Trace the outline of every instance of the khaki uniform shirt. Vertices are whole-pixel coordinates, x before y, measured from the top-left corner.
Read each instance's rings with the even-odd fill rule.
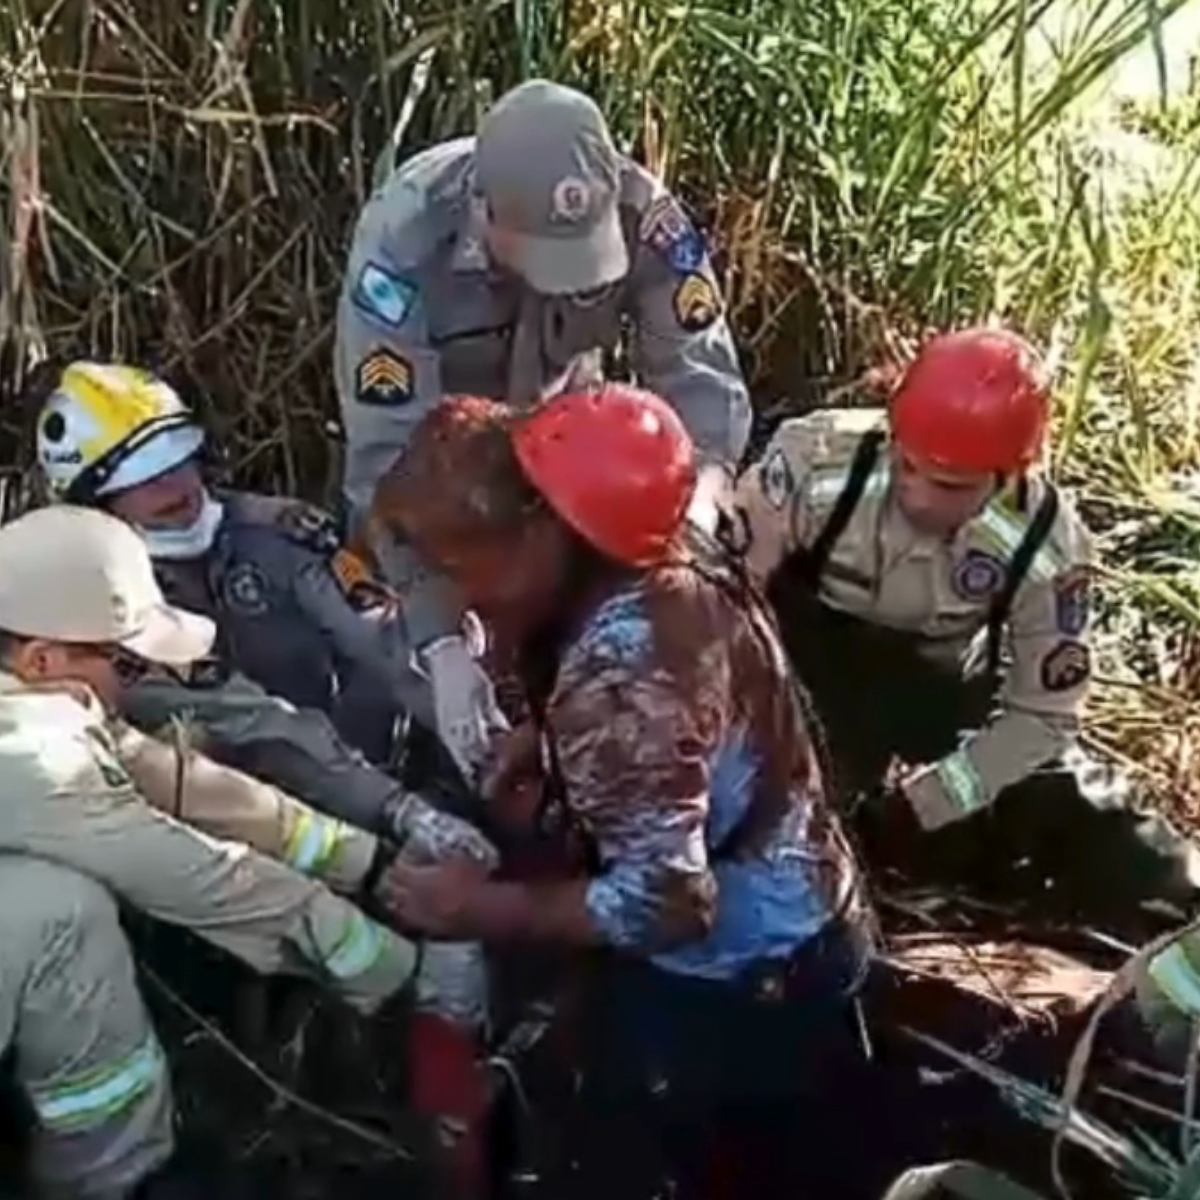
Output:
[[[155,808],[215,837],[243,843],[305,875],[320,879],[335,891],[351,894],[359,888],[374,858],[377,842],[375,835],[310,808],[275,786],[209,759],[190,745],[185,722],[175,722],[171,744],[125,725],[114,728],[114,744],[118,757],[141,795]]]
[[[1088,585],[1092,555],[1090,535],[1064,496],[1053,526],[1014,599],[1008,631],[1013,661],[1003,683],[1000,714],[958,751],[916,773],[905,786],[924,825],[932,827],[987,806],[1001,791],[1059,754],[1076,734],[1090,676]],[[834,547],[820,582],[820,599],[831,607],[886,627],[914,634],[930,657],[952,664],[963,659],[986,623],[990,601],[1044,494],[1044,483],[1031,477],[1025,513],[1008,490],[996,496],[979,515],[946,541],[915,533],[891,499],[889,455],[882,452],[855,512]],[[758,462],[744,473],[736,488],[734,516],[748,545],[746,558],[753,572],[764,581],[791,551],[815,541],[847,481],[850,464],[862,436],[885,420],[881,410],[823,410],[781,423]]]
[[[415,947],[321,885],[241,844],[220,840],[176,820],[148,804],[121,761],[112,732],[96,699],[85,688],[30,689],[10,675],[0,673],[0,771],[6,792],[0,810],[0,851],[28,854],[63,864],[95,879],[125,901],[160,920],[186,927],[264,973],[297,972],[323,978],[354,1006],[370,1012],[408,983],[416,965]]]
[[[619,201],[632,265],[626,279],[591,296],[541,297],[491,264],[484,245],[482,203],[474,184],[474,138],[463,138],[434,147],[401,165],[364,208],[355,232],[338,312],[335,375],[347,440],[343,490],[356,516],[365,519],[375,484],[406,444],[415,425],[444,394],[473,394],[524,406],[569,388],[592,385],[604,379],[604,360],[628,335],[630,366],[643,385],[661,394],[678,409],[704,459],[733,470],[747,444],[751,413],[747,389],[704,242],[668,191],[642,167],[625,160]],[[437,635],[457,632],[457,607],[448,584],[427,574],[411,557],[407,564],[384,563],[405,595],[405,614],[418,647]]]

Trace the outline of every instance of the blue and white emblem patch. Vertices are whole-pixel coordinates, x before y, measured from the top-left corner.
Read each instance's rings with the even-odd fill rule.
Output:
[[[356,282],[352,295],[353,304],[367,315],[392,328],[400,327],[410,312],[417,295],[415,286],[374,262],[368,262],[362,269]]]

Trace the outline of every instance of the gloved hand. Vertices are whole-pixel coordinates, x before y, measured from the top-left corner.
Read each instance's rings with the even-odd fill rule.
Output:
[[[435,641],[421,651],[419,656],[432,682],[437,732],[470,784],[475,784],[496,735],[507,730],[509,726],[497,703],[493,686],[486,673],[473,657],[464,637],[452,635]]]
[[[400,847],[400,860],[409,865],[430,865],[444,862],[452,858],[469,858],[489,872],[499,865],[499,854],[490,841],[475,827],[465,820],[440,810],[415,792],[399,792],[388,803],[385,809],[384,822],[386,831]]]

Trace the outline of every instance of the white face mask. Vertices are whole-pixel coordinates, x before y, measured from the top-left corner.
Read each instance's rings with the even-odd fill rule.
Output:
[[[206,493],[201,512],[193,523],[187,527],[140,529],[146,540],[151,557],[157,559],[183,560],[201,556],[211,548],[224,514],[223,505]]]

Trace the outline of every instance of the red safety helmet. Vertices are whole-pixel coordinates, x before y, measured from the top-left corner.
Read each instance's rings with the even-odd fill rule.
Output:
[[[605,555],[629,566],[644,567],[658,562],[683,523],[696,480],[693,442],[677,414],[663,399],[647,391],[623,384],[608,384],[595,391],[560,394],[517,423],[513,435],[515,452],[528,478],[564,522]]]
[[[1001,330],[978,328],[938,335],[925,344],[900,381],[890,403],[890,422],[893,435],[900,448],[935,464],[957,470],[1008,475],[1022,472],[1039,458],[1048,420],[1049,398],[1041,359],[1029,344],[1015,334]]]

